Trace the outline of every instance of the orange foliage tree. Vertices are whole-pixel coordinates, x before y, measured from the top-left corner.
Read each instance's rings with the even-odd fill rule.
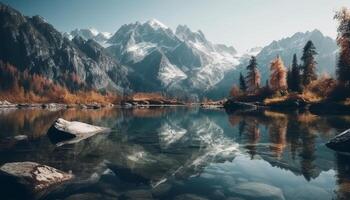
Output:
[[[271,63],[270,70],[271,70],[270,79],[270,85],[271,89],[275,91],[280,90],[286,90],[287,88],[287,71],[282,60],[278,55]]]

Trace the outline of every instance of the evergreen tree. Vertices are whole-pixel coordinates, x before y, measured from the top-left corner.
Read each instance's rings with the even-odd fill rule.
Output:
[[[255,56],[252,56],[249,62],[249,65],[246,67],[248,72],[246,78],[247,88],[249,92],[254,93],[260,88],[260,80],[261,78],[260,73],[258,69],[258,65]]]
[[[292,73],[292,69],[290,68],[288,68],[287,75],[287,85],[289,90],[293,91],[293,88],[292,90],[293,86]]]
[[[265,83],[265,88],[268,89],[270,89],[269,81],[267,79]]]
[[[298,64],[297,56],[295,53],[293,56],[292,67],[290,71],[289,70],[289,75],[290,77],[288,78],[289,80],[288,86],[290,90],[296,92],[300,92],[301,90],[301,83],[300,66]]]
[[[282,60],[278,55],[271,63],[270,70],[271,70],[270,79],[270,85],[271,89],[275,91],[280,90],[286,90],[287,88],[287,73],[286,69]]]
[[[339,47],[340,47],[339,59],[337,65],[337,80],[347,88],[350,89],[350,9],[344,8],[341,9],[341,10],[337,12],[334,18],[338,20],[339,21],[338,32],[337,42]]]
[[[311,83],[312,81],[317,79],[316,70],[316,66],[317,62],[315,60],[314,56],[317,55],[316,49],[312,41],[310,39],[305,46],[303,50],[303,54],[301,58],[302,62],[303,60],[302,71],[303,71],[302,78],[303,85],[305,86]]]
[[[243,90],[241,91],[246,92],[247,88],[245,80],[243,75],[241,74],[243,73],[240,73],[239,82],[240,86],[240,90]]]

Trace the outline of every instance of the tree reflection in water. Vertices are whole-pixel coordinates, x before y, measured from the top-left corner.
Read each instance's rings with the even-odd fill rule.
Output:
[[[69,190],[73,194],[92,189],[96,192],[103,194],[108,190],[112,190],[122,196],[129,190],[142,189],[158,196],[159,188],[169,188],[170,193],[164,192],[160,195],[160,199],[173,199],[176,194],[187,192],[191,193],[192,179],[204,177],[211,180],[197,183],[194,187],[204,195],[213,193],[212,188],[218,188],[218,183],[221,188],[226,182],[233,184],[228,187],[233,187],[241,180],[257,181],[253,173],[258,173],[260,169],[243,169],[236,171],[224,167],[233,167],[240,164],[236,162],[244,162],[263,165],[268,164],[268,170],[274,169],[277,174],[282,175],[287,172],[293,175],[292,180],[284,180],[273,185],[278,186],[288,185],[282,189],[287,198],[289,188],[293,189],[293,183],[296,179],[304,181],[305,186],[312,185],[325,175],[334,173],[338,177],[325,180],[330,183],[337,181],[337,187],[333,190],[339,199],[345,199],[349,196],[350,186],[349,156],[335,154],[332,150],[325,147],[324,143],[335,134],[349,127],[350,117],[346,116],[316,116],[307,112],[301,113],[284,113],[273,111],[255,111],[241,112],[229,115],[222,111],[203,110],[196,108],[164,108],[109,109],[89,110],[78,110],[74,109],[49,111],[40,109],[16,110],[0,110],[0,163],[15,161],[32,160],[58,168],[65,171],[71,171],[81,180],[89,180],[97,174],[103,178],[93,183],[78,184],[78,189],[68,184],[64,189],[58,191],[48,199],[62,198],[71,195],[63,191]],[[112,133],[97,136],[77,144],[56,148],[45,136],[47,130],[57,117],[62,117],[68,120],[75,120],[112,128]],[[9,143],[3,140],[23,133],[29,137],[29,141],[23,144]],[[279,178],[267,178],[258,180],[270,185]],[[228,191],[222,191],[228,196],[233,195]],[[212,170],[212,174],[208,174],[207,168]],[[246,173],[243,177],[236,176]]]

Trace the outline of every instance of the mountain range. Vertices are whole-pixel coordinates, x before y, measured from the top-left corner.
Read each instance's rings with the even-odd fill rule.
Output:
[[[69,86],[69,80],[65,77],[69,74],[73,74],[88,87],[100,90],[109,90],[121,93],[138,92],[161,92],[178,97],[196,100],[204,96],[211,98],[219,98],[226,97],[230,88],[238,79],[239,72],[245,72],[245,67],[251,55],[257,56],[263,82],[267,79],[269,74],[269,62],[279,54],[285,62],[286,66],[290,65],[294,52],[300,57],[303,47],[308,40],[312,40],[317,48],[318,73],[334,74],[335,59],[338,48],[334,40],[325,36],[318,30],[303,33],[299,32],[290,37],[275,41],[264,47],[256,47],[242,54],[237,52],[234,47],[210,42],[201,30],[193,31],[185,25],[179,25],[175,31],[155,19],[150,20],[143,23],[139,22],[123,25],[113,34],[105,32],[100,32],[93,28],[85,29],[76,29],[68,33],[62,33],[57,30],[40,16],[26,17],[16,10],[6,5],[0,3],[0,37],[3,42],[0,48],[0,60],[10,63],[19,69],[42,75],[63,85]]]

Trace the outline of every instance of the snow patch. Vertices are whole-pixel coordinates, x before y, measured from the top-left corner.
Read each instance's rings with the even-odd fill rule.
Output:
[[[150,25],[152,28],[157,29],[161,28],[162,29],[168,29],[168,27],[159,21],[155,19],[152,19],[146,22],[146,23]]]

